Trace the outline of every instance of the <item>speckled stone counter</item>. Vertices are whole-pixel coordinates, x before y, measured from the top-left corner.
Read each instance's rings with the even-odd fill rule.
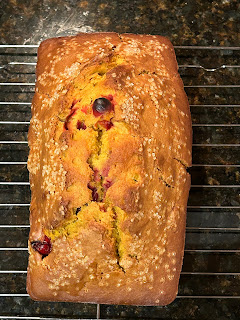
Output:
[[[98,0],[82,1],[50,0],[46,1],[30,0],[26,1],[22,0],[3,0],[0,5],[0,9],[3,14],[1,20],[1,43],[26,44],[37,43],[45,38],[66,35],[70,35],[80,32],[94,32],[113,31],[121,33],[125,32],[138,33],[161,34],[170,38],[174,45],[194,45],[239,46],[239,25],[236,23],[240,21],[239,3],[237,0],[207,1],[196,0],[190,1],[176,1],[160,0],[147,1],[143,0],[137,1],[122,0],[104,1]]]
[[[239,1],[142,1],[93,1],[35,0],[31,1],[17,0],[2,0],[0,4],[1,17],[0,22],[0,44],[31,45],[20,47],[12,47],[0,46],[0,211],[0,295],[0,318],[10,316],[74,319],[205,319],[229,319],[234,320],[240,318],[240,187],[240,103],[240,46],[240,34],[239,30],[240,12]],[[34,90],[36,53],[39,42],[50,37],[72,35],[81,32],[96,32],[107,31],[158,34],[167,36],[174,44],[181,74],[189,99],[193,123],[193,167],[189,169],[192,176],[192,185],[188,205],[185,253],[177,300],[165,307],[113,306],[107,305],[35,302],[26,295],[25,283],[28,253],[26,249],[29,229],[29,208],[30,194],[26,162],[28,153],[27,138],[28,125],[31,116],[30,105]]]

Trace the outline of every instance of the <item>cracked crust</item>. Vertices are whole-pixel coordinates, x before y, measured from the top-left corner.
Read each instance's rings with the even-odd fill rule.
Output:
[[[46,40],[40,44],[38,54],[36,90],[32,105],[32,117],[29,132],[30,153],[28,163],[32,196],[30,222],[29,249],[30,253],[27,282],[27,291],[34,300],[89,302],[114,304],[163,305],[170,303],[176,297],[184,250],[186,209],[190,183],[190,177],[186,170],[191,164],[191,152],[192,136],[189,106],[178,71],[174,50],[169,40],[160,36],[107,33],[94,33]],[[110,98],[113,109],[100,117],[93,116],[92,108],[94,100],[100,97]],[[52,250],[44,259],[31,245],[31,241],[43,241],[45,235],[51,238]]]

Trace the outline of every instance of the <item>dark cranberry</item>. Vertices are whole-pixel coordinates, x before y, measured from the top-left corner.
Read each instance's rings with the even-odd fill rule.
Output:
[[[78,130],[82,129],[85,130],[87,128],[84,122],[78,120],[77,124],[77,128]]]
[[[52,246],[50,239],[45,235],[44,239],[41,243],[41,241],[32,241],[31,244],[34,250],[38,251],[38,252],[44,256],[46,256],[51,252]]]
[[[92,191],[92,197],[93,201],[96,201],[97,203],[99,196],[97,190],[97,188],[94,188]]]
[[[105,128],[107,130],[109,130],[113,125],[114,124],[110,121],[104,120],[100,121],[98,121],[98,124]]]
[[[89,189],[93,191],[94,187],[95,188],[91,183],[90,181],[87,186]]]
[[[102,97],[95,100],[93,104],[93,113],[96,117],[101,115],[112,110],[112,103],[107,99]]]
[[[87,185],[90,190],[92,190],[92,197],[93,201],[96,201],[97,203],[99,196],[97,190],[97,188],[90,183],[92,182],[88,183],[88,185]]]

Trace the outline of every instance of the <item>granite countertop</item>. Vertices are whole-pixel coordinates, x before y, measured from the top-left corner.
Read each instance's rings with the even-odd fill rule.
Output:
[[[0,22],[0,44],[37,45],[44,39],[59,36],[73,35],[79,32],[96,32],[107,31],[157,34],[167,36],[175,46],[179,69],[189,99],[193,123],[193,166],[190,170],[192,177],[192,186],[188,205],[186,241],[183,270],[180,280],[179,297],[167,307],[149,307],[101,305],[97,311],[102,319],[229,319],[234,320],[240,318],[240,258],[239,254],[240,244],[240,187],[239,155],[240,123],[240,70],[239,66],[240,50],[240,34],[239,30],[240,6],[238,0],[206,1],[128,0],[116,1],[32,0],[2,0],[0,4],[1,15]],[[93,304],[83,304],[35,302],[26,296],[25,284],[28,253],[25,249],[27,245],[29,214],[28,204],[30,199],[26,161],[28,152],[27,141],[28,122],[31,116],[30,105],[34,90],[34,85],[0,85],[0,122],[0,157],[0,198],[1,236],[0,246],[10,250],[0,250],[0,270],[15,270],[19,273],[0,273],[0,293],[10,295],[0,297],[0,316],[42,317],[88,319],[96,318],[97,306]],[[35,67],[37,47],[19,48],[0,47],[0,82],[35,83]],[[29,65],[9,64],[16,61],[30,63]],[[11,182],[23,182],[23,185],[3,184]],[[2,143],[5,141],[19,141],[24,143]],[[3,227],[3,225],[15,225],[15,228]],[[19,121],[17,124],[7,122]]]
[[[239,4],[238,0],[204,1],[199,0],[191,1],[179,1],[155,0],[151,1],[139,0],[106,1],[96,0],[82,1],[50,0],[44,1],[32,0],[3,0],[0,4],[0,9],[2,13],[0,38],[1,43],[26,44],[36,44],[40,41],[46,38],[65,35],[70,35],[80,32],[99,32],[107,31],[158,34],[168,36],[174,45],[195,45],[238,46],[240,37],[238,28],[240,19]]]

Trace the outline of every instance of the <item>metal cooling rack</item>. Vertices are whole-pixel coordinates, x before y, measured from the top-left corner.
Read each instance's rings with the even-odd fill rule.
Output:
[[[192,186],[188,205],[186,245],[183,268],[180,281],[179,294],[174,302],[166,307],[149,307],[146,316],[146,307],[136,307],[40,302],[32,302],[25,290],[27,258],[27,239],[29,230],[28,213],[30,194],[26,164],[28,152],[27,139],[27,132],[31,114],[30,109],[31,101],[34,91],[36,55],[38,45],[0,45],[0,190],[0,230],[1,234],[0,255],[0,298],[2,302],[0,319],[111,319],[134,319],[160,319],[178,318],[177,309],[181,308],[181,314],[183,318],[203,319],[205,308],[209,307],[218,312],[219,318],[228,315],[232,320],[240,316],[240,202],[239,195],[240,163],[239,159],[240,149],[240,103],[239,81],[240,69],[239,61],[240,47],[223,47],[179,46],[175,47],[181,75],[189,98],[193,121],[193,130],[194,134],[193,149]]]

